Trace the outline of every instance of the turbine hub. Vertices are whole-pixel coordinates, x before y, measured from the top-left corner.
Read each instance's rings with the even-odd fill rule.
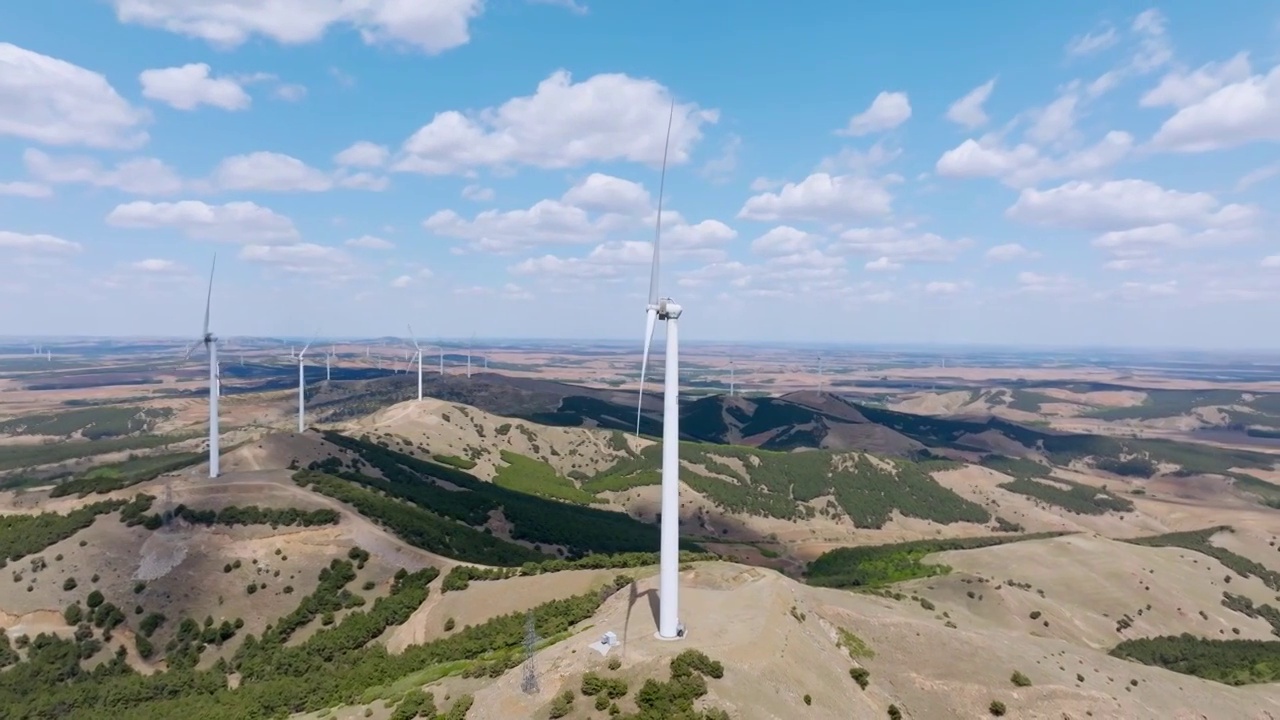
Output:
[[[657,309],[658,319],[663,320],[671,320],[678,319],[682,312],[682,307],[669,298],[663,298],[658,301]]]

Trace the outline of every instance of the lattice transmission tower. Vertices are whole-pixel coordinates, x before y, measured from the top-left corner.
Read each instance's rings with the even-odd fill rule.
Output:
[[[526,657],[523,666],[523,673],[521,689],[525,694],[535,694],[539,692],[539,687],[534,656],[536,644],[539,640],[535,627],[534,615],[531,610],[526,616],[526,624],[524,644]]]

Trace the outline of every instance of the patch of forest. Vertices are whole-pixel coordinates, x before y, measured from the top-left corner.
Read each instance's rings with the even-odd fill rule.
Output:
[[[32,514],[14,514],[0,515],[0,568],[8,561],[16,560],[41,551],[56,543],[71,537],[81,530],[93,524],[97,516],[115,511],[127,505],[122,499],[95,503],[76,509],[66,514],[48,512]]]
[[[525,562],[544,560],[547,556],[534,550],[501,539],[426,509],[427,505],[417,505],[412,492],[390,497],[361,486],[348,479],[308,470],[300,470],[293,475],[295,482],[301,486],[351,505],[357,512],[379,524],[407,543],[432,553],[459,560],[489,565],[516,566]],[[383,481],[368,477],[371,487]]]
[[[1270,641],[1237,639],[1223,640],[1202,638],[1186,633],[1180,635],[1126,640],[1109,651],[1112,656],[1142,663],[1234,686],[1280,681],[1280,641]]]
[[[842,588],[875,587],[920,578],[946,574],[952,570],[949,566],[922,562],[923,558],[932,553],[954,550],[967,550],[1025,541],[1051,538],[1067,534],[1062,532],[1045,532],[1031,534],[962,538],[932,539],[882,545],[839,548],[827,552],[810,562],[806,571],[806,582],[816,586]]]
[[[1118,496],[1103,488],[1054,477],[1041,479],[1025,478],[1016,478],[1012,481],[999,484],[999,488],[1035,499],[1064,509],[1074,513],[1089,515],[1100,515],[1110,512],[1126,512],[1134,509],[1134,505],[1130,500]],[[1065,489],[1057,485],[1066,485]]]
[[[561,476],[549,463],[507,450],[500,450],[501,460],[506,464],[498,467],[493,482],[500,487],[519,492],[582,505],[588,505],[599,500],[593,495],[582,490],[567,478]]]
[[[462,470],[412,456],[336,433],[325,432],[328,442],[358,452],[358,460],[377,468],[385,479],[372,479],[355,471],[322,469],[468,525],[479,525],[485,522],[491,512],[499,510],[512,525],[511,535],[516,539],[534,543],[564,546],[574,557],[590,553],[613,553],[651,550],[659,544],[658,528],[641,522],[623,513],[566,503],[520,492],[484,481]],[[463,492],[446,490],[431,480],[437,479],[461,488]],[[682,541],[681,548],[698,551],[697,546]]]
[[[1235,532],[1232,527],[1223,525],[1192,531],[1178,532],[1124,540],[1133,544],[1152,547],[1177,547],[1201,553],[1217,560],[1241,577],[1257,577],[1270,589],[1280,593],[1280,574],[1259,563],[1220,547],[1214,545],[1209,541],[1213,536],[1221,532]]]

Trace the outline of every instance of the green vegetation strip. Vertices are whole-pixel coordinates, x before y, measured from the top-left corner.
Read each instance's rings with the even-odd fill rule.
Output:
[[[27,445],[0,445],[0,471],[22,469],[111,453],[151,449],[165,446],[188,439],[194,435],[142,435],[126,437],[115,437],[91,441],[68,441],[45,444]]]
[[[1216,526],[1199,530],[1173,533],[1126,540],[1133,544],[1152,547],[1177,547],[1201,553],[1215,559],[1242,577],[1257,576],[1268,588],[1280,593],[1280,573],[1271,570],[1259,563],[1210,543],[1210,539],[1215,535],[1222,532],[1235,532],[1230,526]]]
[[[526,563],[518,568],[481,568],[465,565],[456,565],[445,577],[441,587],[444,592],[466,589],[471,581],[500,580],[515,577],[576,570],[613,569],[624,569],[657,565],[661,559],[659,553],[625,553],[613,555],[592,554],[576,560],[565,560],[559,559]],[[680,563],[719,560],[719,556],[709,553],[696,553],[683,550],[680,554]]]
[[[823,554],[808,565],[806,579],[810,585],[840,588],[871,588],[918,578],[947,574],[952,570],[946,565],[922,563],[923,557],[936,552],[974,549],[1024,541],[1052,538],[1067,534],[1059,531],[1012,536],[997,536],[913,541],[886,545],[839,548]]]
[[[1167,636],[1126,640],[1109,651],[1112,656],[1130,660],[1234,686],[1280,681],[1280,641],[1204,639],[1185,633],[1178,636]]]
[[[51,497],[75,495],[82,498],[92,493],[103,494],[132,486],[198,463],[207,458],[205,453],[170,453],[132,458],[122,462],[104,465],[90,469],[54,487],[50,492]]]

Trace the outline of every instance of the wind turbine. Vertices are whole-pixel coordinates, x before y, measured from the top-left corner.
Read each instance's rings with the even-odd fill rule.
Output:
[[[468,343],[467,350],[467,367],[466,376],[469,380],[471,378],[472,356],[472,347],[474,340],[474,333]]]
[[[729,363],[730,371],[730,383],[729,394],[732,398],[735,394],[735,362],[731,359]]]
[[[335,355],[335,348],[331,345],[330,351],[325,356],[326,382],[331,381],[331,360]]]
[[[445,355],[445,350],[442,343],[438,345],[439,353],[439,375],[443,376],[445,373],[444,365]]]
[[[652,338],[657,320],[665,322],[666,333],[661,483],[660,576],[658,638],[672,640],[684,637],[684,629],[678,620],[679,564],[679,379],[678,321],[683,309],[670,298],[659,298],[658,291],[662,203],[665,186],[665,172],[675,102],[673,98],[667,128],[658,201],[646,318],[637,413],[636,434],[639,435],[645,376]]]
[[[305,432],[305,364],[304,357],[307,350],[309,349],[311,342],[309,341],[297,355],[298,367],[298,378],[299,382],[298,391],[298,432],[301,433]]]
[[[218,399],[220,392],[219,364],[217,356],[217,338],[209,329],[211,300],[214,272],[216,268],[216,252],[211,267],[202,337],[188,348],[186,355],[188,359],[198,344],[203,344],[208,354],[209,366],[209,478],[219,477],[219,426]]]
[[[409,325],[408,330],[415,348],[416,348],[417,364],[417,379],[418,401],[423,400],[423,381],[422,358],[422,348],[412,330],[411,325]]]

